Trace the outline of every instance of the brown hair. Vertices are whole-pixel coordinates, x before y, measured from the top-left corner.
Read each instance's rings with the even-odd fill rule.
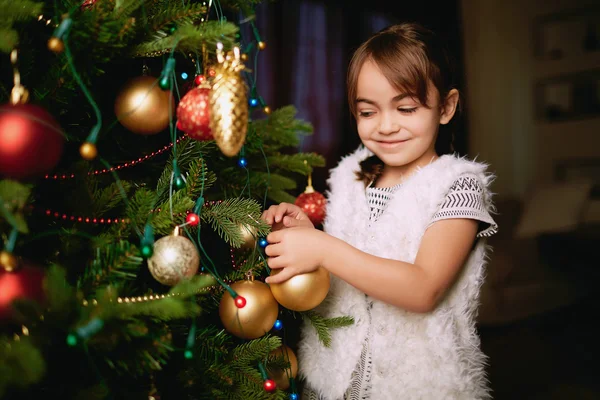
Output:
[[[439,92],[440,101],[444,101],[451,90],[456,87],[454,65],[449,53],[435,33],[428,29],[416,23],[403,23],[385,28],[372,36],[355,51],[348,68],[347,80],[348,100],[351,112],[356,117],[357,80],[361,69],[366,61],[371,60],[378,66],[383,74],[393,86],[403,93],[408,93],[426,107],[430,107],[428,96],[428,83],[431,82]],[[357,173],[359,179],[368,184],[379,176],[383,169],[383,162],[375,155],[361,162],[361,171]],[[453,151],[453,135],[451,123],[441,126],[435,144],[435,148],[438,155],[447,154]]]

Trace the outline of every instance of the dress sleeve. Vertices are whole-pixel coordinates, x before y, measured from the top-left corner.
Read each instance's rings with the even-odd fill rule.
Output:
[[[494,235],[497,231],[498,227],[496,223],[485,206],[484,198],[483,185],[475,175],[471,174],[464,174],[459,177],[451,187],[442,204],[432,218],[430,225],[439,220],[463,218],[476,220],[480,222],[480,225],[477,237],[488,237]]]

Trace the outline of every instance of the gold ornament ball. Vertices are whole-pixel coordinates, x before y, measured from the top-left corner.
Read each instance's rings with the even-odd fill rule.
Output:
[[[196,274],[199,268],[200,262],[198,251],[194,243],[186,237],[177,235],[170,235],[161,238],[154,243],[153,255],[148,260],[148,267],[153,277],[159,282],[165,285],[172,286],[178,284],[181,280],[190,278]]]
[[[87,142],[85,142],[80,148],[80,154],[84,160],[93,160],[97,155],[97,148],[94,144]]]
[[[330,286],[330,276],[328,271],[324,267],[320,267],[316,270],[308,273],[297,275],[281,283],[270,284],[270,288],[273,295],[278,302],[287,309],[295,311],[306,311],[314,308],[320,304],[328,294]],[[271,276],[277,275],[281,269],[275,269],[271,271]]]
[[[264,113],[266,114],[270,114],[271,112],[271,108],[269,106],[265,106],[263,109]]]
[[[3,251],[0,251],[0,267],[6,271],[7,272],[12,272],[16,270],[19,264],[18,259],[18,258],[11,253],[5,250],[1,250]]]
[[[265,42],[261,41],[259,41],[258,43],[258,47],[261,51],[262,50],[266,49],[266,45],[267,46]]]
[[[127,129],[135,133],[146,135],[150,135],[158,133],[166,129],[170,120],[169,108],[174,116],[174,102],[170,91],[165,91],[160,88],[155,78],[148,76],[142,76],[133,79],[124,86],[118,95],[115,101],[115,113],[121,124]]]
[[[297,358],[292,349],[285,345],[282,346],[274,350],[270,353],[270,356],[277,358],[283,357],[283,360],[290,363],[290,367],[283,369],[269,369],[268,374],[271,379],[275,381],[277,388],[283,390],[287,390],[290,386],[290,378],[296,378],[298,371],[298,363]]]
[[[243,241],[241,248],[244,249],[253,249],[255,246],[257,238],[257,231],[256,227],[243,224],[239,225]]]
[[[264,335],[272,329],[278,315],[278,305],[269,288],[265,283],[252,280],[234,282],[231,287],[236,293],[246,299],[246,303],[244,307],[240,308],[237,307],[232,296],[226,291],[221,299],[219,307],[219,316],[226,330],[230,333],[242,339],[255,339]]]
[[[248,55],[246,53],[242,53],[241,56],[240,56],[243,61],[247,61],[248,59]]]
[[[55,53],[62,53],[64,50],[64,44],[62,40],[56,37],[51,37],[48,41],[47,45],[49,50]]]

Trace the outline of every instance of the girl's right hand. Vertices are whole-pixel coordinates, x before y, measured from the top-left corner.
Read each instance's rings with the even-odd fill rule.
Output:
[[[287,203],[281,203],[278,205],[273,205],[263,212],[261,218],[270,225],[272,226],[276,224],[282,223],[284,227],[298,227],[298,226],[314,228],[314,226],[306,214],[302,210],[301,208],[293,204]]]

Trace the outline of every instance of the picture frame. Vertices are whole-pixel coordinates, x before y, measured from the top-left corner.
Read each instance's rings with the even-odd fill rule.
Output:
[[[582,72],[578,72],[539,80],[535,85],[534,94],[536,115],[538,120],[552,123],[557,122],[580,119],[592,118],[600,116],[600,69],[595,69]]]
[[[536,60],[559,60],[567,58],[576,58],[588,53],[600,52],[600,4],[594,6],[545,15],[534,19],[534,48]]]

